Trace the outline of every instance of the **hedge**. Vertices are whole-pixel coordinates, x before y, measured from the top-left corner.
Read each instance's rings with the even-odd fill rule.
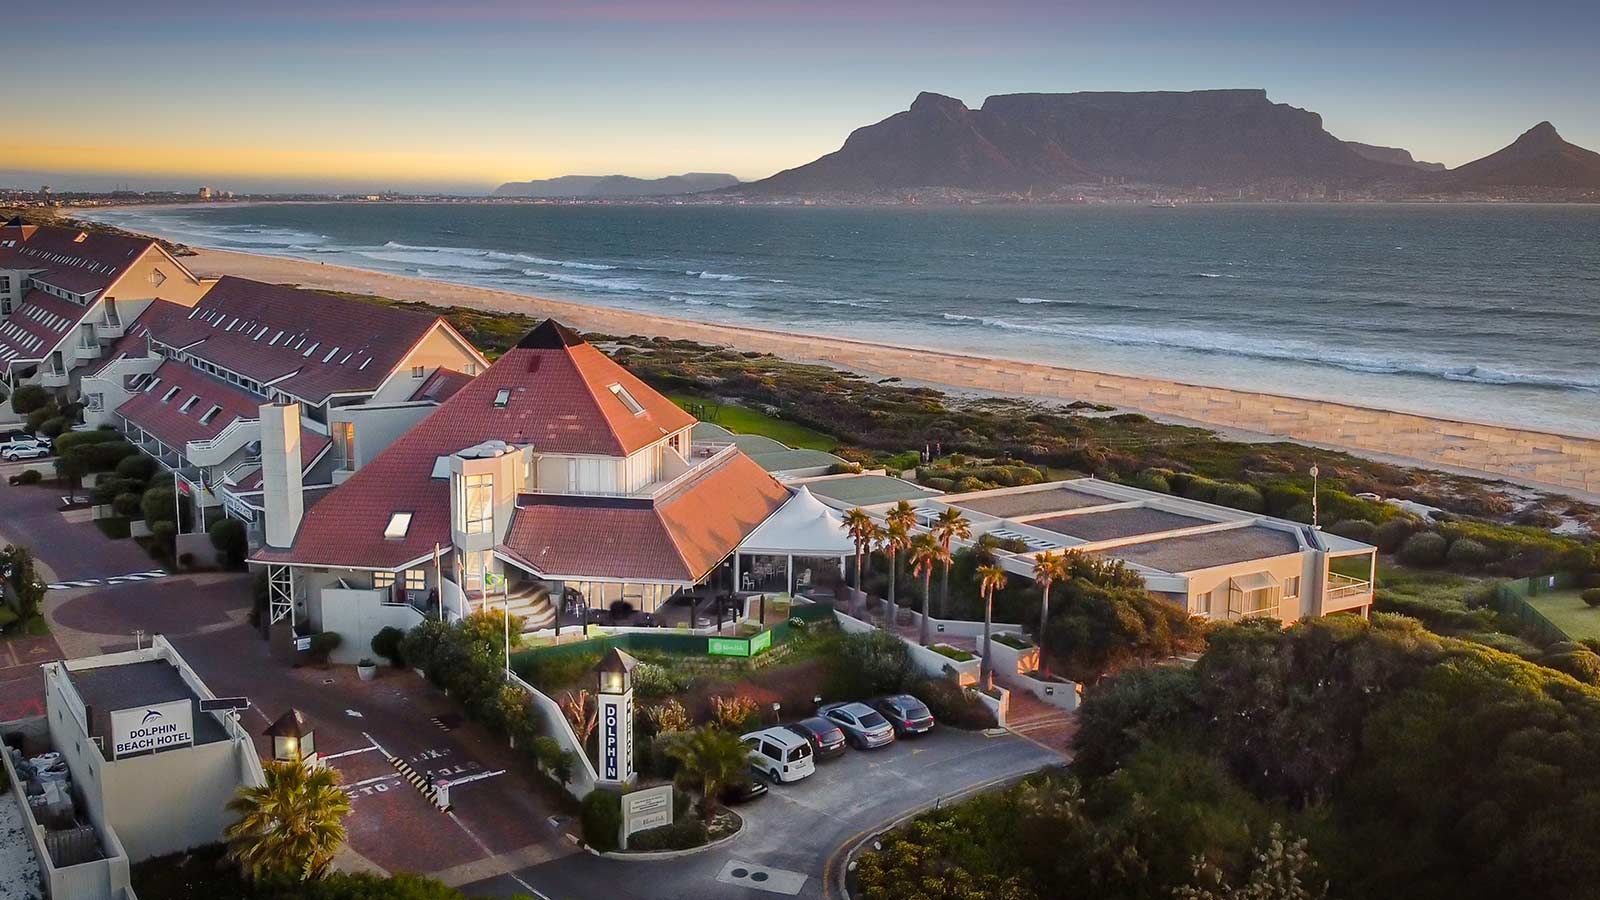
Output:
[[[580,822],[584,841],[591,847],[602,852],[614,850],[618,848],[618,837],[622,821],[620,795],[612,791],[597,788],[585,796],[581,804]]]
[[[11,397],[11,404],[13,411],[20,415],[28,415],[48,405],[52,399],[50,393],[43,387],[36,385],[25,385],[16,388]]]

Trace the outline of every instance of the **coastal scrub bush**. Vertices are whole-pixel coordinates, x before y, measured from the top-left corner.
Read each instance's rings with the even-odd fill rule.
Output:
[[[622,820],[620,797],[617,793],[602,789],[594,789],[582,799],[580,817],[583,839],[586,844],[598,851],[605,852],[617,849],[620,828]]]
[[[370,643],[370,647],[375,654],[389,660],[393,666],[398,668],[404,666],[404,657],[401,649],[405,634],[401,629],[391,626],[386,626],[374,635]]]
[[[909,650],[903,641],[894,634],[874,630],[866,633],[842,635],[839,639],[837,652],[829,672],[826,690],[830,697],[857,697],[900,692],[924,677],[911,658]]]
[[[243,567],[248,551],[248,539],[244,523],[229,516],[216,521],[208,530],[208,536],[223,565],[231,569],[239,569]]]
[[[1271,515],[1286,517],[1290,510],[1302,505],[1310,506],[1310,495],[1307,490],[1295,485],[1280,482],[1266,485],[1261,488],[1267,511]]]
[[[1600,587],[1584,589],[1580,596],[1583,602],[1590,607],[1600,607]]]
[[[159,557],[170,560],[174,559],[177,525],[172,521],[158,521],[151,524],[151,538],[154,554]]]
[[[145,520],[153,528],[159,523],[175,523],[177,515],[175,491],[170,487],[161,486],[150,489],[144,493],[141,502],[141,509]]]
[[[140,494],[134,493],[122,493],[113,498],[112,507],[116,515],[128,518],[139,518],[142,514],[142,498]]]
[[[704,845],[707,841],[708,833],[705,825],[699,818],[690,816],[670,824],[638,832],[629,837],[629,851],[650,851],[683,850]]]
[[[28,415],[48,405],[52,399],[50,393],[43,387],[36,385],[24,385],[16,389],[11,395],[11,404],[13,411],[20,415]]]
[[[1468,538],[1459,538],[1450,543],[1447,555],[1448,562],[1454,567],[1474,569],[1482,567],[1492,559],[1491,553],[1481,542]]]
[[[1144,489],[1164,493],[1170,493],[1172,489],[1167,476],[1163,474],[1161,470],[1152,468],[1143,470],[1136,474],[1132,482],[1134,486]]]
[[[1228,482],[1219,484],[1216,490],[1214,503],[1250,512],[1263,512],[1265,507],[1262,494],[1252,485]]]
[[[42,473],[37,470],[31,469],[24,471],[15,477],[17,485],[38,485],[43,479]]]
[[[66,431],[70,423],[65,417],[57,416],[45,420],[38,429],[38,433],[50,438],[54,438]]]
[[[1400,560],[1409,565],[1428,567],[1437,566],[1445,562],[1448,544],[1444,536],[1434,532],[1419,532],[1407,538],[1398,553]]]
[[[52,403],[36,410],[27,416],[25,424],[27,430],[35,434],[40,433],[45,423],[60,416],[60,410]]]
[[[147,489],[142,481],[112,476],[114,477],[102,477],[95,485],[90,494],[93,503],[102,504],[113,502],[117,496],[128,493],[141,494]]]
[[[1383,552],[1390,553],[1398,551],[1410,537],[1422,529],[1423,525],[1419,520],[1409,517],[1402,517],[1389,520],[1376,527],[1374,534],[1375,545]]]
[[[962,687],[949,678],[934,678],[921,681],[912,686],[910,693],[926,704],[939,723],[966,730],[980,730],[996,726],[996,720],[992,711],[979,697],[975,690]]]
[[[1328,529],[1331,533],[1354,540],[1366,543],[1372,543],[1375,539],[1377,528],[1373,523],[1362,519],[1346,519],[1337,522]]]
[[[687,680],[663,666],[647,662],[640,662],[632,671],[632,680],[635,691],[641,698],[658,698],[680,693],[687,687]]]
[[[142,482],[147,482],[154,476],[158,464],[154,459],[141,453],[121,459],[114,470],[119,477]]]

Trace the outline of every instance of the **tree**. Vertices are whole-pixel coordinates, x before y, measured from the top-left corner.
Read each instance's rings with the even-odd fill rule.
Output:
[[[1259,852],[1244,884],[1236,886],[1230,885],[1217,867],[1199,858],[1194,864],[1193,883],[1178,887],[1173,894],[1174,900],[1323,900],[1327,895],[1326,881],[1319,882],[1316,874],[1317,866],[1307,849],[1308,843],[1304,838],[1292,839],[1286,836],[1281,826],[1274,822],[1266,844]]]
[[[891,521],[883,530],[882,547],[889,564],[889,586],[884,627],[889,628],[893,626],[896,603],[896,589],[899,552],[909,546],[910,538],[909,532],[901,522]]]
[[[244,524],[230,516],[225,516],[213,524],[208,530],[210,540],[226,567],[237,569],[243,567],[248,550],[248,541]]]
[[[16,388],[11,395],[11,404],[13,411],[20,415],[28,415],[47,406],[51,401],[51,394],[44,388],[37,385],[24,385]]]
[[[952,546],[955,540],[969,540],[972,533],[970,522],[959,508],[947,505],[939,514],[933,527],[933,532],[943,550],[943,568],[939,612],[941,618],[948,616],[949,586],[951,570],[954,564]]]
[[[586,745],[589,738],[594,732],[598,724],[596,708],[589,692],[585,689],[567,692],[560,705],[563,712],[580,743]]]
[[[931,575],[934,568],[948,558],[946,552],[937,541],[934,535],[923,533],[915,536],[911,541],[909,547],[909,561],[912,572],[923,581],[923,591],[919,642],[924,646],[928,645],[930,638],[930,620]]]
[[[1007,573],[998,565],[986,565],[978,569],[979,590],[984,602],[984,623],[980,685],[984,691],[992,687],[993,670],[992,665],[992,647],[991,640],[993,595],[1007,584]]]
[[[701,812],[704,821],[709,825],[714,815],[717,797],[723,787],[743,775],[749,766],[747,750],[737,735],[708,726],[704,726],[688,733],[667,749],[668,754],[679,763],[676,779],[681,786],[698,791],[701,796]]]
[[[909,549],[911,537],[917,524],[916,510],[906,500],[899,500],[885,516],[888,534],[888,540],[894,550],[889,555],[891,574],[889,611],[892,617],[896,607],[894,595],[895,579],[899,566],[899,560],[902,553]]]
[[[337,850],[345,842],[346,833],[342,820],[350,811],[350,800],[340,787],[341,778],[337,770],[326,767],[308,769],[299,763],[271,762],[264,767],[265,784],[241,789],[226,807],[240,818],[224,830],[229,846],[228,856],[252,879],[283,878],[305,881],[319,878],[328,871]]]
[[[1037,634],[1040,653],[1041,672],[1047,680],[1050,676],[1050,669],[1043,639],[1047,628],[1050,602],[1050,591],[1053,584],[1067,575],[1067,567],[1063,555],[1044,552],[1034,557],[1032,574],[1035,581],[1041,589],[1040,616]]]
[[[863,571],[866,557],[870,552],[874,544],[881,539],[881,529],[864,510],[857,507],[848,511],[844,518],[846,528],[855,546],[855,570],[854,585],[857,597],[861,596]]]

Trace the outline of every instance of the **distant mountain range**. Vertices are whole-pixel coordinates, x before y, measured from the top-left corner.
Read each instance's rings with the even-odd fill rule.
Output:
[[[1489,192],[1517,189],[1583,192],[1600,187],[1600,155],[1563,141],[1549,123],[1541,123],[1503,151],[1456,169],[1415,160],[1408,150],[1340,140],[1325,129],[1319,114],[1270,101],[1263,89],[1180,92],[1098,92],[996,95],[974,110],[954,98],[924,92],[905,111],[851,133],[841,148],[808,164],[730,190],[746,196],[880,195],[932,188],[978,193],[1050,193],[1069,186],[1134,184],[1188,189],[1241,190],[1267,184],[1307,185],[1387,196]]]
[[[620,175],[589,176],[573,175],[522,182],[510,182],[500,185],[494,192],[494,196],[536,198],[571,198],[594,199],[656,197],[694,193],[736,186],[742,183],[734,175],[722,173],[687,173],[655,179],[643,179]]]

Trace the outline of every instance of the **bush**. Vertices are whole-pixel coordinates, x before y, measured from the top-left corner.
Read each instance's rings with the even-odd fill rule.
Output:
[[[1347,519],[1337,522],[1328,529],[1331,533],[1354,540],[1369,544],[1374,543],[1376,538],[1377,526],[1370,522],[1362,519]]]
[[[20,616],[8,606],[0,604],[0,632],[4,632],[11,626],[20,620]],[[0,772],[3,772],[3,768],[0,768]]]
[[[146,489],[145,484],[138,480],[119,477],[102,477],[95,485],[90,494],[92,502],[99,504],[105,504],[113,502],[117,496],[128,493],[142,495]]]
[[[248,552],[248,540],[244,523],[230,516],[216,521],[208,530],[208,536],[222,563],[230,569],[242,569]]]
[[[154,476],[158,466],[157,462],[152,458],[141,453],[136,455],[126,457],[117,464],[115,471],[119,477],[146,483]]]
[[[171,560],[175,551],[175,540],[177,533],[177,525],[171,521],[159,521],[151,524],[151,538],[154,544],[154,551],[157,556]]]
[[[107,537],[114,540],[130,538],[131,533],[128,516],[119,516],[104,518],[94,520],[96,527]],[[136,495],[133,500],[137,503]]]
[[[905,642],[893,634],[875,630],[865,633],[844,635],[840,637],[834,665],[829,672],[826,693],[836,697],[858,697],[901,692],[925,677],[912,660]]]
[[[951,646],[943,644],[934,644],[928,648],[940,655],[959,662],[965,662],[976,658],[973,653]]]
[[[1215,502],[1222,505],[1251,512],[1263,512],[1266,506],[1261,492],[1251,485],[1239,483],[1223,483],[1217,487]]]
[[[36,485],[42,482],[43,476],[41,472],[33,469],[28,469],[16,476],[16,483],[19,485]]]
[[[324,631],[311,636],[310,653],[314,659],[325,662],[331,654],[342,642],[342,636],[335,632]]]
[[[374,635],[369,645],[375,654],[389,660],[394,667],[403,667],[404,662],[401,646],[406,634],[400,629],[392,626],[386,626]]]
[[[976,691],[961,687],[950,679],[925,679],[913,687],[910,692],[928,706],[938,722],[953,727],[968,730],[980,730],[997,726],[993,712],[979,697]]]
[[[144,493],[141,502],[141,509],[144,519],[154,529],[158,523],[175,523],[177,515],[175,492],[170,486],[153,487]]]
[[[1492,555],[1486,546],[1475,540],[1468,538],[1458,538],[1450,544],[1447,554],[1447,560],[1451,565],[1464,568],[1479,568],[1491,561]]]
[[[1401,561],[1409,565],[1424,567],[1433,567],[1442,564],[1446,560],[1447,542],[1442,535],[1432,532],[1421,532],[1408,537],[1401,547],[1398,555]]]
[[[40,432],[47,421],[60,417],[59,410],[52,404],[36,410],[27,416],[25,426],[28,431],[36,434]]]
[[[1154,469],[1145,469],[1136,474],[1132,481],[1133,485],[1142,489],[1164,493],[1171,493],[1172,489],[1167,477],[1158,470]]]
[[[1198,476],[1182,475],[1176,477],[1172,483],[1172,488],[1186,498],[1203,502],[1217,502],[1219,487],[1219,483],[1211,479]]]
[[[39,427],[38,433],[51,438],[55,438],[67,430],[70,424],[66,418],[61,416],[46,419]]]
[[[1389,519],[1376,527],[1374,534],[1375,545],[1383,552],[1393,553],[1399,550],[1409,538],[1423,527],[1419,520],[1408,517]]]
[[[1580,596],[1583,602],[1590,607],[1600,607],[1600,587],[1584,589]]]
[[[635,691],[642,698],[659,698],[681,693],[687,688],[687,680],[663,666],[641,661],[633,670],[632,679]]]
[[[618,837],[622,820],[620,796],[610,790],[594,789],[582,799],[580,817],[583,840],[591,847],[602,852],[614,850],[618,847]]]
[[[1281,483],[1266,485],[1262,490],[1267,512],[1275,516],[1294,518],[1287,513],[1296,508],[1303,505],[1309,508],[1310,500],[1309,491],[1296,485]]]
[[[635,833],[628,838],[628,850],[641,852],[652,851],[681,850],[702,846],[708,841],[707,829],[698,817],[690,816],[671,824]]]
[[[11,395],[11,404],[13,411],[20,415],[28,415],[48,405],[52,399],[50,393],[43,387],[36,385],[25,385],[17,388]]]

